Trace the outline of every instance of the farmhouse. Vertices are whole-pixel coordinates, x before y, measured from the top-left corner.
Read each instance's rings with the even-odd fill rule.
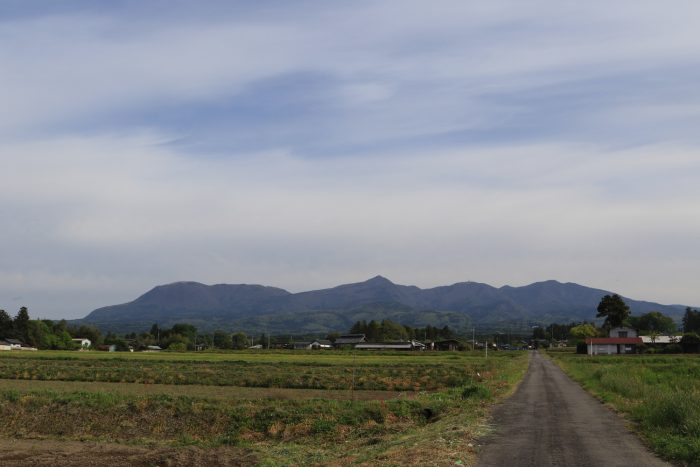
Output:
[[[347,334],[339,336],[335,341],[333,345],[337,348],[353,348],[358,344],[366,342],[366,338],[365,334]]]
[[[7,351],[12,350],[11,344],[8,342],[4,340],[0,340],[0,351],[5,350]]]
[[[326,340],[317,340],[310,342],[295,342],[292,347],[296,350],[311,350],[328,349],[332,349],[333,345],[332,341]]]
[[[587,350],[587,354],[592,355],[630,354],[637,352],[637,347],[643,344],[642,338],[638,337],[635,329],[627,327],[619,327],[610,329],[609,337],[603,338],[586,338]]]
[[[410,350],[423,350],[426,348],[425,344],[415,341],[409,341],[407,342],[381,343],[359,343],[355,345],[355,349],[362,350],[403,350],[401,351]]]

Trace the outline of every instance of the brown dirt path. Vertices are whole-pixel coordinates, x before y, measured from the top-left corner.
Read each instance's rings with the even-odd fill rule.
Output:
[[[556,466],[577,467],[592,467],[596,466],[617,467],[641,466],[652,467],[669,465],[652,455],[635,435],[627,429],[623,420],[586,392],[550,361],[533,352],[528,372],[515,394],[495,409],[492,421],[496,432],[482,440],[477,465],[484,467]]]

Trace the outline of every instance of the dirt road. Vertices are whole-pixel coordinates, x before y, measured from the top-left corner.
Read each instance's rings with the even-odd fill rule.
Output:
[[[515,394],[495,410],[493,421],[496,431],[482,441],[477,465],[485,467],[554,466],[618,467],[640,466],[649,467],[670,465],[652,455],[634,435],[627,430],[623,420],[587,393],[550,361],[534,352],[526,376]]]

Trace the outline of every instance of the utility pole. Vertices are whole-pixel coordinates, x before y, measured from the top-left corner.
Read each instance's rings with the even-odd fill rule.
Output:
[[[475,329],[473,326],[472,331],[472,350],[475,350]]]

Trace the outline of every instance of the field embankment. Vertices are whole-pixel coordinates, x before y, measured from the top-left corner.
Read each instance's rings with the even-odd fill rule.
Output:
[[[6,439],[47,439],[136,446],[196,448],[205,453],[230,448],[263,465],[438,463],[469,462],[473,456],[471,442],[480,433],[481,425],[493,402],[509,393],[528,367],[525,353],[499,353],[486,360],[481,355],[461,353],[386,354],[300,353],[173,354],[102,356],[92,353],[41,353],[0,355],[0,418],[0,435]],[[243,398],[232,396],[238,392],[245,393]],[[291,399],[287,391],[296,391]]]
[[[693,355],[682,356],[676,355],[638,356],[631,355],[594,357],[551,352],[550,354],[561,368],[593,394],[627,416],[635,425],[636,429],[658,455],[679,465],[700,466],[700,357]]]

